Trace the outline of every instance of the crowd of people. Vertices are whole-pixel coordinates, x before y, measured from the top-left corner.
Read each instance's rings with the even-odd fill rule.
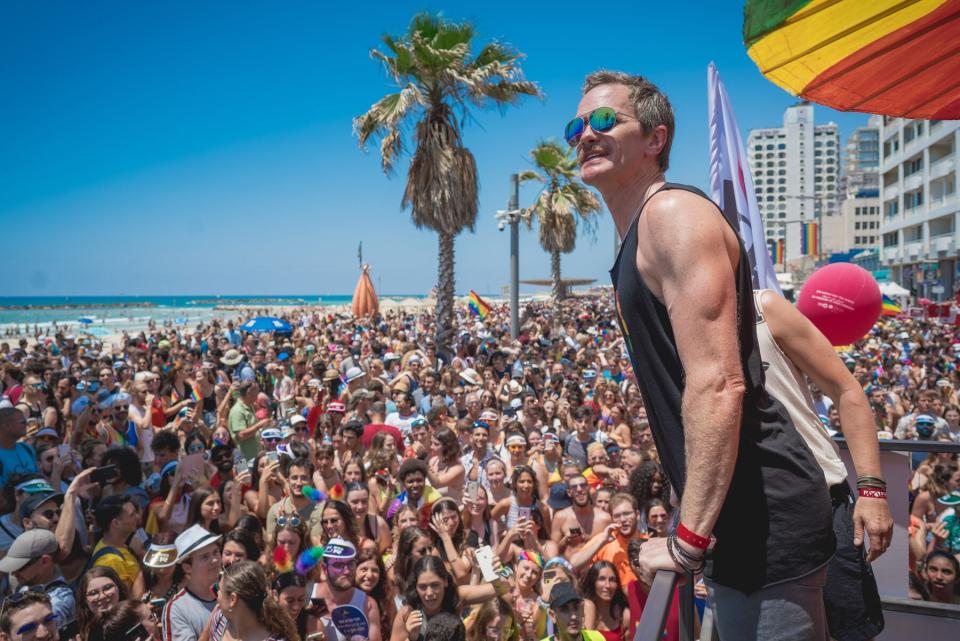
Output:
[[[3,403],[0,409],[0,590],[5,595],[0,630],[3,639],[231,640],[510,641],[630,640],[647,597],[635,559],[646,540],[668,536],[675,509],[608,295],[524,306],[520,339],[511,341],[507,311],[495,308],[482,320],[460,309],[453,349],[437,349],[431,313],[389,312],[367,321],[315,308],[288,312],[292,335],[241,333],[236,322],[153,328],[111,345],[63,333],[1,346]],[[905,319],[882,320],[865,340],[839,355],[869,396],[880,437],[960,442],[960,377],[954,364],[960,341],[952,326]],[[911,591],[917,598],[960,604],[958,581],[960,477],[956,454],[922,454],[913,463],[911,540]],[[814,407],[828,431],[844,432],[834,400],[812,387]],[[677,638],[677,604],[668,617],[667,638]]]

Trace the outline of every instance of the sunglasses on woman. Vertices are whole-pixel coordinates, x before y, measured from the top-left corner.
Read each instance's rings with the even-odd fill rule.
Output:
[[[290,516],[283,514],[277,517],[277,526],[284,527],[288,525],[292,527],[297,527],[301,524],[301,520],[299,516],[295,514]]]
[[[593,131],[599,133],[605,133],[611,130],[618,122],[618,115],[631,120],[636,120],[635,117],[617,111],[611,107],[602,106],[595,109],[585,116],[578,116],[569,121],[566,126],[564,136],[570,146],[574,148],[578,145],[588,123]]]

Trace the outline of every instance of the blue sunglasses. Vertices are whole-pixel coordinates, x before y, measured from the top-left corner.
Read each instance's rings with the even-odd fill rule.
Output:
[[[618,115],[627,119],[636,120],[635,117],[617,111],[611,107],[602,106],[595,109],[585,116],[578,116],[569,121],[565,129],[564,137],[570,146],[574,147],[578,145],[588,122],[593,132],[604,133],[610,131],[618,122]]]

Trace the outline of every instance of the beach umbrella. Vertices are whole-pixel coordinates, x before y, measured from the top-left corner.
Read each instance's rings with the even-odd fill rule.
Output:
[[[369,264],[364,264],[361,268],[361,274],[354,292],[352,302],[352,312],[355,317],[362,317],[371,316],[377,314],[379,309],[378,299],[369,274]]]
[[[93,319],[85,317],[78,318],[78,322],[87,325],[94,323]]]
[[[242,324],[239,329],[243,331],[257,333],[267,333],[269,332],[283,334],[290,334],[293,330],[292,326],[287,322],[279,318],[273,317],[256,317]]]
[[[835,109],[923,119],[959,119],[960,112],[960,0],[869,0],[747,0],[745,5],[743,34],[748,53],[768,80],[797,96]]]

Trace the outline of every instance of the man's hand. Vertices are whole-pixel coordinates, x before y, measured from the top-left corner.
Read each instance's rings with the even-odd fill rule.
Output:
[[[77,474],[69,486],[65,494],[71,499],[77,496],[87,497],[90,490],[99,487],[98,483],[89,481],[89,478],[97,468],[91,467]]]
[[[648,586],[652,584],[657,571],[663,569],[683,574],[684,570],[674,562],[667,548],[667,538],[660,537],[649,540],[643,544],[638,555],[638,566],[640,573],[638,577],[641,582]]]
[[[859,546],[864,543],[864,530],[869,535],[869,547],[866,561],[871,562],[885,552],[890,544],[893,528],[893,520],[886,500],[862,497],[856,501],[853,517],[854,531],[854,545]]]

